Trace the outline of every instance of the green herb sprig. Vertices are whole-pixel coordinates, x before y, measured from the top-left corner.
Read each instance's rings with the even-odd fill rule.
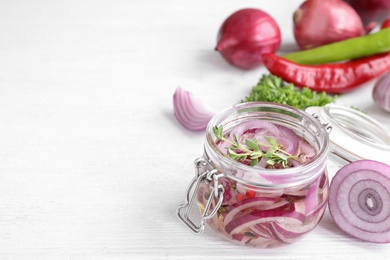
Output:
[[[228,142],[231,146],[227,148],[227,155],[232,159],[238,161],[243,161],[247,159],[251,159],[250,166],[254,166],[258,164],[261,158],[265,158],[268,165],[273,166],[276,164],[281,164],[283,168],[288,168],[288,160],[297,157],[292,155],[281,149],[279,145],[273,137],[263,136],[269,144],[262,144],[258,143],[257,139],[245,139],[245,146],[238,141],[237,137],[233,133],[233,142],[223,136],[223,126],[221,125],[219,126],[214,126],[213,131],[216,138],[224,142]],[[260,150],[259,146],[263,146],[271,148],[265,152]],[[235,152],[241,149],[242,153]]]
[[[318,92],[310,90],[308,87],[300,88],[297,87],[292,84],[285,83],[280,77],[275,76],[271,74],[263,74],[257,85],[253,87],[249,95],[242,100],[242,102],[259,101],[269,102],[273,102],[292,106],[303,110],[311,106],[323,106],[336,100],[338,96],[336,95],[329,95],[324,92]]]

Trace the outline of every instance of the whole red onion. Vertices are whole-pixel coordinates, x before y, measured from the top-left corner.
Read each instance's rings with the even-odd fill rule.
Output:
[[[360,16],[364,24],[367,24],[371,22],[375,22],[379,24],[383,22],[385,19],[390,18],[390,0],[343,0],[346,2],[350,4],[357,12]]]
[[[302,49],[307,49],[343,40],[354,37],[363,36],[366,32],[361,19],[355,10],[348,3],[338,0],[307,0],[301,4],[299,8],[294,13],[293,19],[294,25],[294,36],[298,46]]]
[[[281,42],[281,35],[279,27],[275,20],[267,13],[258,9],[248,8],[237,11],[229,16],[223,23],[220,28],[218,33],[216,50],[220,52],[224,59],[235,66],[244,69],[251,69],[260,66],[262,62],[261,54],[271,52],[273,53],[277,51]]]

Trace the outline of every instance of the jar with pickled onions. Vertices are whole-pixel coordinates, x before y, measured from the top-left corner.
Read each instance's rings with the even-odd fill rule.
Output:
[[[194,160],[195,175],[188,188],[184,203],[177,208],[177,216],[195,233],[202,233],[206,224],[223,237],[236,244],[263,248],[273,248],[291,244],[306,236],[317,226],[325,211],[328,197],[329,182],[326,168],[329,146],[328,128],[313,116],[301,110],[286,105],[264,102],[250,102],[236,105],[228,108],[215,115],[210,121],[206,130],[203,156]],[[199,217],[194,217],[193,208],[197,205]]]

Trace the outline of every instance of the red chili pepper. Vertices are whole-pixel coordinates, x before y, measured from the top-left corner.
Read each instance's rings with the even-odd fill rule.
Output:
[[[271,53],[263,54],[262,56],[264,64],[270,72],[272,74],[280,77],[287,82],[292,83],[299,87],[307,87],[316,91],[323,91],[332,94],[344,93],[353,90],[358,86],[368,81],[377,77],[390,70],[390,52],[388,53],[375,55],[346,62],[342,63],[338,63],[315,65],[301,65],[282,58]]]
[[[381,28],[382,29],[390,27],[390,18],[388,19],[387,19],[382,23]]]

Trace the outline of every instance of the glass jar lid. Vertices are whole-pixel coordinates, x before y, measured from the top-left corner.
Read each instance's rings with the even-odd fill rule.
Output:
[[[364,159],[369,159],[388,163],[390,156],[390,138],[389,129],[388,129],[378,121],[364,113],[356,109],[334,104],[328,104],[323,107],[310,107],[306,109],[306,112],[315,116],[321,121],[321,123],[330,125],[332,129],[329,135],[330,141],[330,151],[333,158],[343,163]]]

